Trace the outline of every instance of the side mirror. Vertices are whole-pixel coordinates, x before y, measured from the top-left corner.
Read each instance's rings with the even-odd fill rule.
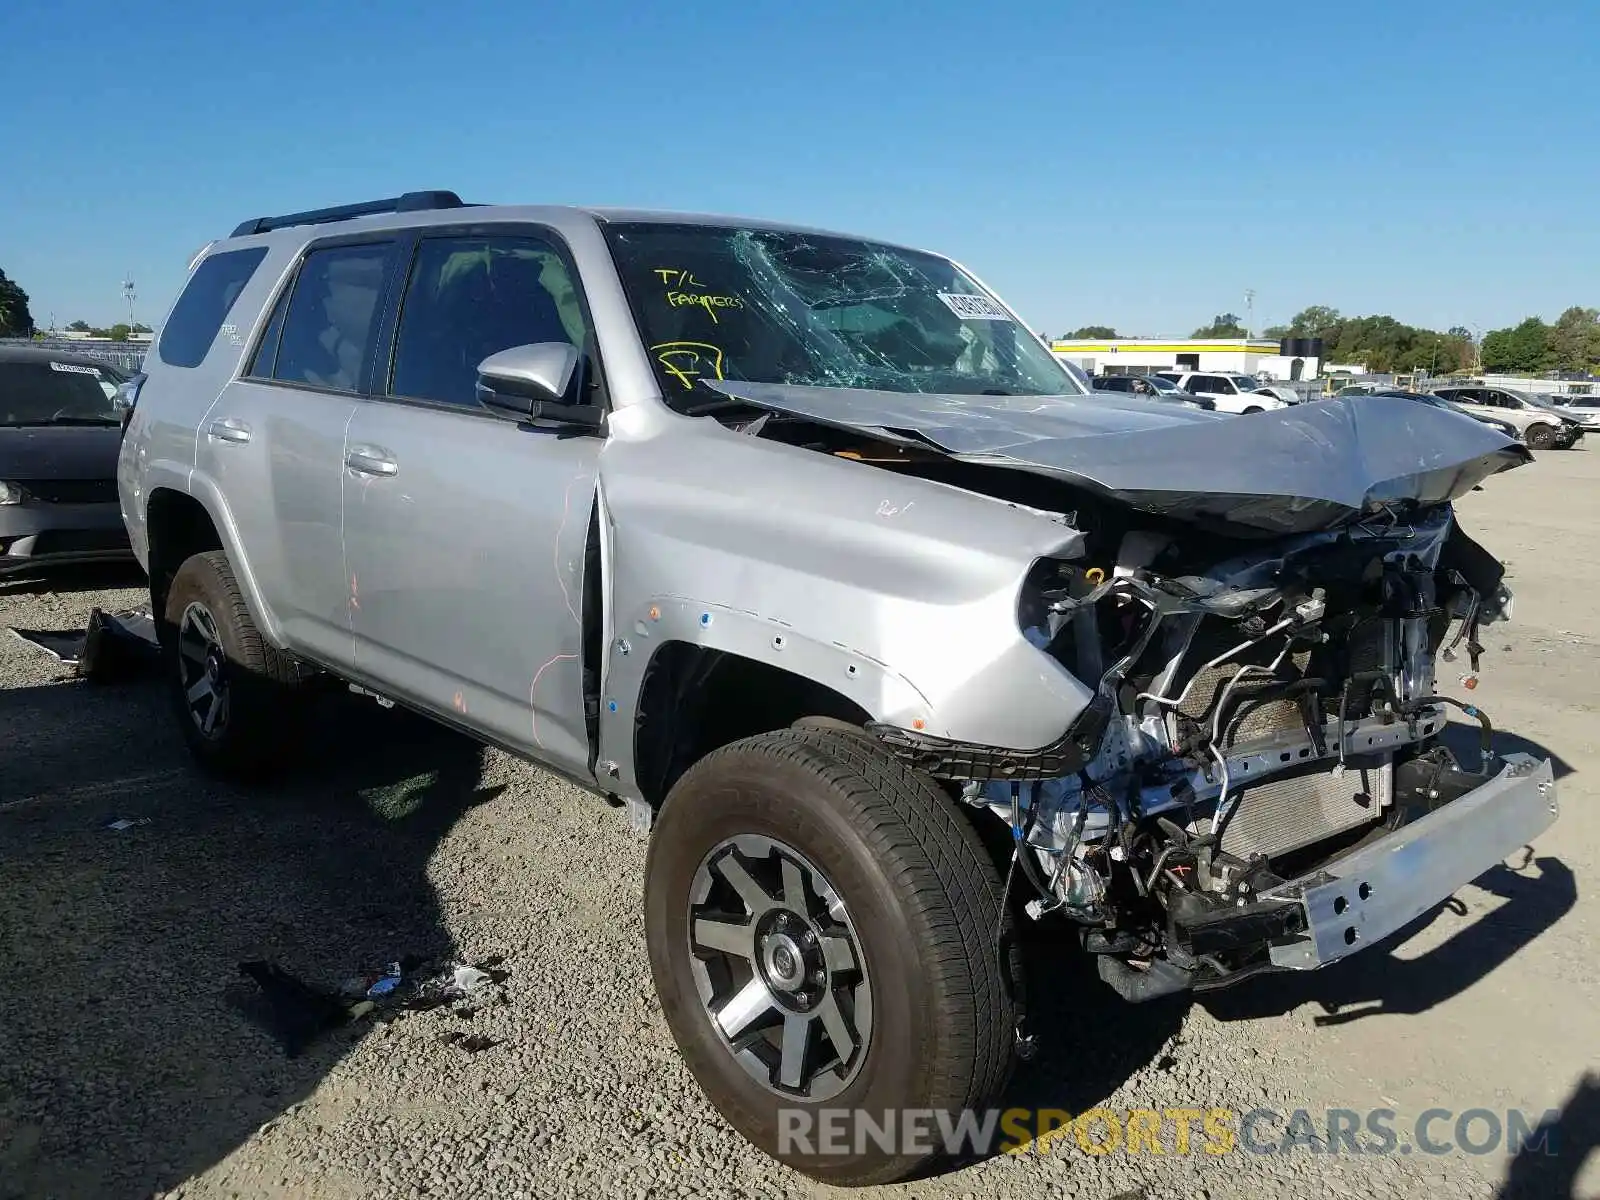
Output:
[[[602,424],[603,412],[598,406],[569,403],[568,399],[580,361],[579,349],[569,343],[545,342],[508,348],[484,359],[478,366],[477,399],[492,412],[519,421],[542,420],[597,429]]]

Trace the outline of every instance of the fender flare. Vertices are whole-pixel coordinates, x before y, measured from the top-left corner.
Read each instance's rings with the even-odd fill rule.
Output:
[[[759,662],[814,681],[850,699],[876,720],[943,733],[931,727],[934,714],[928,699],[910,681],[881,662],[842,644],[821,640],[783,621],[683,596],[662,595],[650,598],[632,612],[615,614],[614,635],[603,653],[600,705],[600,778],[609,790],[627,799],[642,798],[634,761],[634,738],[644,677],[652,657],[665,644],[677,641]]]
[[[198,503],[210,519],[238,583],[250,615],[258,630],[269,643],[279,650],[286,649],[276,617],[265,606],[253,571],[242,547],[236,522],[222,491],[210,477],[174,463],[152,463],[145,468],[142,498],[147,545],[150,538],[149,511],[150,499],[159,491],[168,490]]]

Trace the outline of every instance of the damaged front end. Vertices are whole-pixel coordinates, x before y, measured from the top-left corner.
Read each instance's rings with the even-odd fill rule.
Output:
[[[1460,531],[1447,503],[1254,546],[1209,565],[1181,533],[1127,532],[1110,563],[1040,562],[1024,589],[1018,617],[1027,638],[1082,682],[1098,681],[1095,699],[1056,743],[1028,753],[968,746],[881,724],[871,730],[904,757],[1006,822],[1016,842],[1018,874],[1032,890],[1029,915],[1059,914],[1076,922],[1106,981],[1129,1000],[1228,984],[1260,971],[1320,967],[1391,934],[1533,838],[1555,820],[1550,764],[1493,755],[1490,720],[1471,703],[1442,693],[1476,687],[1481,626],[1509,615],[1501,565]],[[1439,739],[1452,707],[1477,724],[1472,753],[1460,761]]]
[[[1494,474],[1529,462],[1527,451],[1482,424],[1446,411],[1382,396],[1330,401],[1235,419],[1089,404],[1075,397],[931,396],[814,387],[719,383],[727,396],[799,420],[790,440],[1061,516],[1083,535],[1081,557],[1035,562],[1020,590],[1019,632],[1090,695],[1053,742],[1027,750],[973,744],[886,719],[868,729],[904,759],[1010,826],[1031,915],[1059,914],[1077,923],[1107,982],[1131,1000],[1230,983],[1260,971],[1320,967],[1393,933],[1541,833],[1556,817],[1550,764],[1494,756],[1489,718],[1460,695],[1476,688],[1481,626],[1510,615],[1501,565],[1456,526],[1452,502]],[[1463,762],[1441,740],[1453,708],[1480,733]],[[843,434],[842,448],[814,431]]]

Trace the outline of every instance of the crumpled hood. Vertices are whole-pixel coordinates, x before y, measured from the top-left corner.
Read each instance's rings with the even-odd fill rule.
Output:
[[[1059,479],[1146,512],[1242,532],[1282,535],[1327,529],[1388,505],[1443,503],[1464,494],[1487,476],[1532,460],[1527,450],[1486,425],[1455,413],[1394,397],[1362,396],[1316,402],[1245,416],[1230,416],[1146,402],[1094,397],[1001,397],[923,394],[718,381],[714,389],[757,406],[900,442],[934,447],[959,460],[1016,469]]]

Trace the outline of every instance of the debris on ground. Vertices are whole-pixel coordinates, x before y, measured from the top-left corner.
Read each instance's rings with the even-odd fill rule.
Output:
[[[278,1040],[287,1057],[295,1058],[323,1033],[345,1023],[350,1019],[349,1006],[338,996],[300,981],[273,962],[257,960],[239,963],[239,972],[256,983],[260,989],[253,997],[235,996],[236,1004],[246,1016],[264,1028]]]
[[[337,991],[328,991],[297,979],[273,962],[258,961],[239,963],[240,972],[258,983],[260,991],[251,997],[234,999],[235,1007],[278,1039],[288,1057],[298,1056],[315,1038],[332,1029],[366,1019],[385,1020],[453,1005],[457,1018],[472,1019],[478,1010],[473,1005],[487,1000],[510,976],[500,968],[505,959],[497,954],[474,965],[458,962],[433,963],[410,955],[347,979]],[[468,1038],[458,1031],[448,1038],[472,1054],[499,1044],[480,1035]],[[496,999],[505,1004],[503,989]]]
[[[146,675],[158,665],[160,649],[154,622],[148,610],[138,609],[108,612],[97,607],[91,609],[86,626],[83,630],[41,630],[10,627],[9,631],[14,637],[47,653],[64,665],[73,667],[78,677],[98,682],[121,681]]]
[[[468,1054],[475,1054],[500,1044],[497,1040],[481,1035],[474,1035],[468,1036],[458,1030],[445,1033],[440,1038],[441,1042],[454,1045]]]
[[[119,818],[111,821],[105,826],[106,830],[121,832],[131,828],[152,824],[150,818]]]

